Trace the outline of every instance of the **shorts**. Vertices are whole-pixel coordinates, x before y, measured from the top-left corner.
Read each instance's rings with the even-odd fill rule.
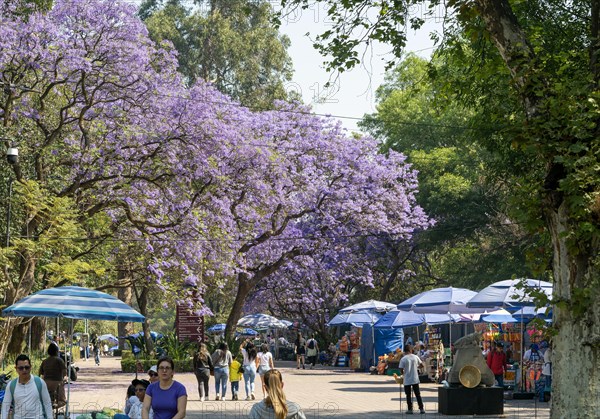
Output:
[[[262,376],[271,369],[270,367],[266,366],[259,365],[258,370],[259,371],[257,371],[260,376]]]

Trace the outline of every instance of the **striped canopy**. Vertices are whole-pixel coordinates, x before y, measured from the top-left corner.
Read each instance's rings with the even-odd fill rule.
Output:
[[[143,322],[145,317],[114,296],[98,291],[76,286],[65,286],[42,290],[26,297],[2,311],[2,316],[17,317],[61,317],[75,319],[108,320],[114,320],[122,322]]]

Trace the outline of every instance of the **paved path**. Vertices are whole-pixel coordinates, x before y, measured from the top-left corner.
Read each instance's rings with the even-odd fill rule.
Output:
[[[400,411],[399,386],[395,384],[392,377],[371,375],[351,372],[346,369],[318,367],[313,370],[297,370],[291,362],[277,362],[276,367],[281,370],[284,378],[286,396],[301,405],[309,419],[316,418],[381,419],[385,418],[412,417],[402,413],[406,408],[405,402]],[[126,389],[135,374],[120,373],[120,358],[102,358],[100,367],[95,366],[93,362],[77,362],[80,368],[78,380],[71,386],[71,410],[76,413],[85,411],[100,410],[104,407],[123,407]],[[199,402],[196,380],[192,373],[176,374],[175,379],[184,384],[188,392],[188,418],[245,418],[254,402],[245,402],[221,401]],[[505,418],[549,418],[549,403],[538,403],[532,400],[508,400],[505,405]],[[422,384],[422,393],[427,414],[415,417],[434,418],[463,418],[472,416],[445,416],[437,413],[437,384]],[[210,381],[210,395],[214,396],[214,381]],[[255,391],[257,398],[261,397],[260,384]],[[241,396],[244,397],[243,380],[240,384]],[[140,374],[140,378],[147,378],[146,373]]]

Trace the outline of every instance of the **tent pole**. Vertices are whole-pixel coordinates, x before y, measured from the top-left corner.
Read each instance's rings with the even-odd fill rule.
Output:
[[[65,418],[69,418],[70,396],[70,390],[72,361],[72,346],[73,324],[73,319],[71,319],[70,332],[69,336],[71,336],[70,347],[67,353],[67,344],[65,339],[65,356],[67,360],[67,401],[65,409]]]

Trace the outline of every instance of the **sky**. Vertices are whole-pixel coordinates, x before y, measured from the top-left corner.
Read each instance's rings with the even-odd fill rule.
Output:
[[[326,71],[323,64],[325,60],[313,46],[313,39],[319,34],[331,27],[326,15],[326,3],[317,3],[304,10],[299,10],[283,19],[280,32],[288,36],[292,42],[288,52],[293,61],[294,73],[292,81],[287,83],[286,90],[300,93],[304,103],[311,105],[315,113],[335,117],[341,121],[343,126],[350,131],[359,131],[357,124],[364,114],[376,112],[375,90],[384,82],[385,64],[390,57],[388,45],[375,44],[362,64],[337,76]],[[430,32],[439,30],[442,26],[439,19],[426,19],[426,24],[418,32],[407,30],[408,43],[406,49],[426,58],[432,54],[434,45],[429,36]],[[425,18],[425,5],[422,10],[412,8],[411,13]],[[280,9],[280,0],[268,0],[276,11]],[[138,6],[142,0],[124,0]],[[325,86],[328,81],[332,82],[330,87]]]
[[[280,32],[290,37],[291,45],[288,52],[293,61],[294,69],[293,80],[286,85],[287,89],[299,92],[306,104],[311,104],[315,113],[340,117],[343,126],[351,131],[359,131],[357,123],[365,114],[376,112],[375,91],[384,81],[386,59],[390,60],[389,47],[381,44],[376,44],[367,56],[362,65],[341,74],[336,81],[335,76],[325,70],[323,63],[325,59],[313,47],[312,39],[332,26],[327,20],[325,4],[318,4],[306,10],[301,10],[283,19]],[[429,57],[433,51],[434,45],[429,36],[430,32],[439,29],[440,23],[429,19],[427,24],[418,32],[408,30],[408,41],[406,52],[411,51],[423,57]],[[330,80],[336,83],[326,89],[325,84]],[[277,1],[272,0],[274,7]]]

